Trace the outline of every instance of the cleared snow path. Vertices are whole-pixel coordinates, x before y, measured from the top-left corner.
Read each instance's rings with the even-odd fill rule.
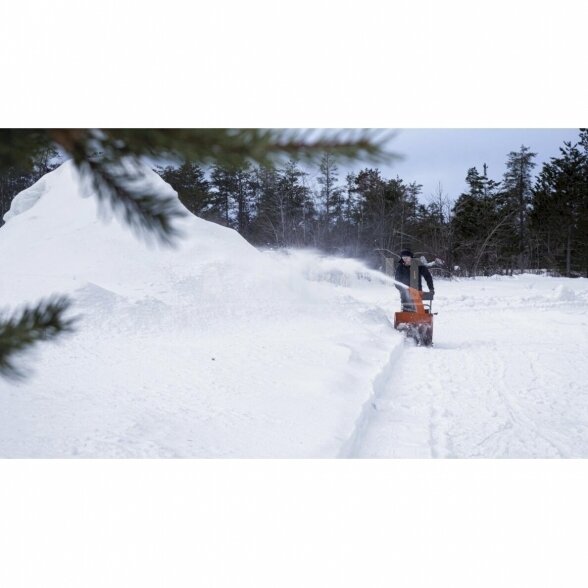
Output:
[[[380,381],[374,382],[374,396],[365,406],[353,436],[340,453],[342,457],[439,458],[462,457],[588,457],[588,372],[585,359],[588,348],[588,280],[558,280],[533,276],[515,278],[492,278],[439,284],[438,291],[448,293],[438,297],[436,306],[440,313],[435,323],[435,348],[418,348],[407,342],[401,352],[394,351]]]

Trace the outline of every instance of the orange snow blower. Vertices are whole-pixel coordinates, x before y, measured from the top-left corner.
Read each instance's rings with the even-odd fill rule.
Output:
[[[402,303],[402,310],[395,313],[394,322],[394,328],[405,333],[407,338],[411,338],[415,341],[417,345],[431,346],[433,342],[433,331],[432,294],[418,290],[418,282],[420,261],[416,258],[413,258],[411,263],[410,272],[410,287],[405,287],[401,293]]]

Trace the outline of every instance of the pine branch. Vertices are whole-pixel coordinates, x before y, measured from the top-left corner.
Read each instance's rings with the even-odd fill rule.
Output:
[[[142,237],[153,235],[163,244],[172,244],[179,234],[174,225],[175,218],[183,214],[175,199],[152,193],[141,186],[139,164],[142,157],[173,159],[207,165],[216,165],[234,168],[250,163],[270,166],[284,158],[295,157],[301,161],[314,161],[326,151],[342,161],[358,158],[375,161],[396,157],[385,152],[384,145],[393,135],[388,131],[352,130],[332,131],[264,129],[55,129],[50,131],[50,137],[72,156],[77,167],[91,176],[99,198],[109,203],[114,210],[120,213],[127,224]],[[128,168],[137,170],[134,175]]]
[[[187,161],[203,165],[215,165],[236,168],[251,162],[263,166],[272,166],[291,157],[309,163],[317,160],[326,152],[342,162],[357,159],[376,162],[397,157],[385,151],[385,144],[394,134],[389,131],[362,129],[331,130],[245,129],[58,129],[46,130],[3,130],[0,139],[0,164],[6,165],[27,161],[35,154],[55,144],[70,155],[80,171],[90,176],[100,202],[107,203],[141,238],[153,237],[166,245],[173,244],[179,234],[174,221],[184,213],[173,197],[158,194],[141,182],[140,162],[143,157]]]
[[[65,296],[41,300],[35,307],[25,307],[21,312],[16,312],[8,318],[0,320],[0,376],[14,380],[22,379],[27,376],[27,371],[15,365],[17,358],[27,351],[33,348],[38,342],[54,340],[64,334],[73,332],[77,318],[64,318],[64,315],[69,308],[71,303]]]
[[[141,238],[148,241],[154,236],[163,244],[172,245],[181,234],[174,223],[175,219],[184,216],[185,212],[178,206],[177,200],[174,196],[155,193],[146,188],[142,184],[143,177],[140,172],[132,172],[118,164],[89,159],[80,163],[79,167],[82,172],[87,171],[91,176],[98,198],[103,202],[107,202],[112,210],[121,216],[125,223]]]
[[[180,234],[174,223],[175,219],[185,215],[174,196],[157,193],[145,183],[141,169],[138,150],[134,152],[120,140],[108,137],[103,131],[82,129],[51,130],[52,138],[71,154],[76,165],[82,174],[90,177],[98,198],[103,203],[107,203],[135,233],[139,237],[149,241],[151,237],[166,245],[172,245]]]
[[[327,151],[339,160],[361,159],[376,162],[397,157],[385,151],[385,143],[393,137],[395,133],[385,130],[355,129],[331,130],[249,129],[110,129],[103,131],[110,141],[116,142],[128,153],[169,158],[230,167],[238,167],[248,162],[264,166],[269,166],[281,160],[293,157],[301,161],[316,161]]]
[[[33,171],[35,161],[39,155],[51,149],[53,142],[45,129],[0,129],[0,173],[8,170],[14,168],[24,171]]]

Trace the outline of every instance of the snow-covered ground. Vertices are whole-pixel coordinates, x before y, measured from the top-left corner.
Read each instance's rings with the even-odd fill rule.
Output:
[[[181,223],[185,236],[176,249],[147,248],[114,218],[106,223],[97,216],[97,205],[72,166],[68,162],[17,197],[0,233],[0,307],[6,310],[56,292],[70,294],[80,319],[77,332],[56,344],[43,344],[32,358],[33,376],[17,385],[0,379],[0,457],[588,457],[588,281],[531,276],[441,281],[436,286],[434,348],[416,348],[390,326],[399,296],[391,280],[353,260],[325,257],[309,251],[259,252],[233,231],[188,215]],[[164,191],[172,190],[151,171],[147,179]]]
[[[401,347],[381,377],[371,403],[364,411],[365,425],[347,454],[360,457],[588,457],[588,371],[586,357],[588,350],[588,281],[525,275],[511,278],[501,277],[440,283],[436,288],[436,307],[439,312],[435,322],[434,348]]]

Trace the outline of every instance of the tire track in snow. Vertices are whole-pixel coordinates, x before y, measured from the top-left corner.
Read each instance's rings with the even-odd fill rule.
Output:
[[[579,450],[584,455],[588,442],[580,438],[567,448],[568,443],[558,424],[571,414],[573,399],[557,394],[552,381],[544,382],[550,363],[546,360],[552,348],[545,345],[546,334],[550,331],[539,324],[534,312],[514,315],[491,310],[485,324],[490,326],[482,333],[470,316],[462,316],[458,324],[452,316],[439,331],[436,345],[433,349],[417,348],[403,344],[394,349],[387,364],[373,383],[373,394],[363,407],[352,434],[340,450],[339,457],[431,457],[435,458],[568,457]],[[521,341],[512,335],[516,333],[525,334],[525,348],[521,347]],[[422,362],[422,369],[414,369],[414,362]]]
[[[544,300],[522,298],[506,304],[490,304],[485,300],[472,307],[448,303],[436,326],[435,348],[414,348],[404,342],[394,348],[387,363],[372,383],[372,394],[362,407],[351,434],[341,447],[338,457],[366,458],[475,458],[588,457],[588,391],[580,375],[585,372],[582,351],[588,343],[588,333],[585,329],[585,304],[578,294],[575,305],[549,296]]]
[[[530,417],[522,406],[515,402],[516,394],[509,385],[507,374],[507,365],[506,360],[515,355],[512,350],[514,346],[510,345],[502,354],[496,348],[493,359],[497,367],[499,378],[498,385],[493,389],[499,405],[503,406],[510,418],[509,422],[477,444],[480,447],[484,447],[489,441],[495,437],[514,435],[518,439],[526,454],[531,455],[537,454],[533,449],[534,441],[540,439],[545,442],[547,446],[554,450],[557,457],[562,458],[568,457],[566,450],[558,443],[542,432],[535,419]],[[518,395],[529,396],[535,388],[540,389],[538,383],[541,379],[537,367],[536,351],[530,356],[525,357],[525,361],[521,361],[521,354],[518,354],[517,366],[520,372],[528,368],[529,378],[523,390],[518,390]],[[515,318],[510,317],[508,321],[499,318],[501,325],[512,328]],[[524,323],[528,318],[519,316]],[[508,452],[509,448],[507,444],[503,449]]]
[[[511,332],[526,332],[523,324],[513,324],[516,319],[511,314],[506,321],[500,314],[496,314],[492,322],[497,329],[491,337],[476,348],[467,343],[467,331],[461,331],[466,341],[456,349],[463,354],[463,362],[444,366],[439,362],[434,362],[436,377],[440,377],[445,366],[448,393],[443,400],[449,407],[457,405],[456,418],[447,421],[446,439],[450,441],[454,435],[458,441],[456,447],[443,457],[469,458],[484,457],[567,457],[567,452],[540,429],[534,404],[541,386],[536,385],[541,378],[536,369],[533,352],[529,354],[521,351],[519,342],[512,340]],[[518,317],[525,324],[529,317]]]

